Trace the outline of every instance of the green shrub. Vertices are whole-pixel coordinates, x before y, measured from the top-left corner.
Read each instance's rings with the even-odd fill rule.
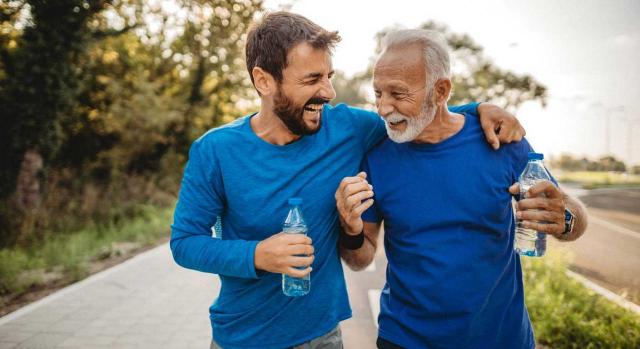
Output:
[[[527,305],[538,343],[553,348],[609,348],[640,348],[640,316],[613,303],[585,287],[565,274],[568,257],[557,250],[551,250],[549,254],[542,258],[522,258],[525,286],[525,295]]]

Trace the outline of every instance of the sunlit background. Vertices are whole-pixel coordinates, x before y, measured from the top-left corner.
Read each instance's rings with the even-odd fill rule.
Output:
[[[640,163],[640,67],[640,2],[631,0],[597,1],[592,0],[544,1],[508,1],[504,0],[470,1],[412,1],[406,0],[384,1],[345,1],[335,0],[319,1],[302,0],[298,1],[266,1],[266,7],[273,9],[288,8],[309,18],[330,30],[338,30],[343,39],[335,51],[334,67],[351,76],[365,70],[376,46],[374,35],[383,28],[398,24],[408,28],[416,27],[430,20],[447,25],[452,32],[469,34],[474,41],[484,48],[484,53],[500,67],[518,73],[528,73],[549,89],[546,109],[536,102],[525,102],[517,110],[517,114],[527,131],[527,136],[538,151],[555,155],[565,153],[593,158],[611,154],[629,164]]]

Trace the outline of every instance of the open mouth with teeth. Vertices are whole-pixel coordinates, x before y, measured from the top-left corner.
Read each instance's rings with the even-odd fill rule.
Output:
[[[320,113],[323,107],[323,104],[308,104],[303,108],[306,112],[318,114]]]
[[[404,125],[408,121],[404,120],[400,120],[396,121],[392,121],[394,122],[388,121],[387,120],[388,125],[393,129],[399,128],[400,127]]]

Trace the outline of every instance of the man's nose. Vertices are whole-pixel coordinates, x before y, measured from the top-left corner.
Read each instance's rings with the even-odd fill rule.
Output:
[[[394,110],[392,103],[390,103],[389,99],[384,97],[385,96],[382,96],[377,99],[376,103],[378,114],[383,117],[385,117],[391,114]]]
[[[326,78],[323,83],[320,92],[320,96],[325,99],[329,100],[333,100],[336,96],[336,93],[333,87],[330,79]]]

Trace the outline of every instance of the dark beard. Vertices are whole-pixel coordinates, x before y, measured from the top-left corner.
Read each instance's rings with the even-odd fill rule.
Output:
[[[324,103],[329,102],[323,99],[315,98],[310,99],[306,104],[299,107],[295,105],[293,101],[283,94],[281,88],[279,88],[274,98],[274,112],[282,121],[292,134],[299,136],[312,135],[319,131],[321,124],[319,124],[317,128],[313,129],[307,126],[303,119],[304,107],[309,104],[318,103]]]

